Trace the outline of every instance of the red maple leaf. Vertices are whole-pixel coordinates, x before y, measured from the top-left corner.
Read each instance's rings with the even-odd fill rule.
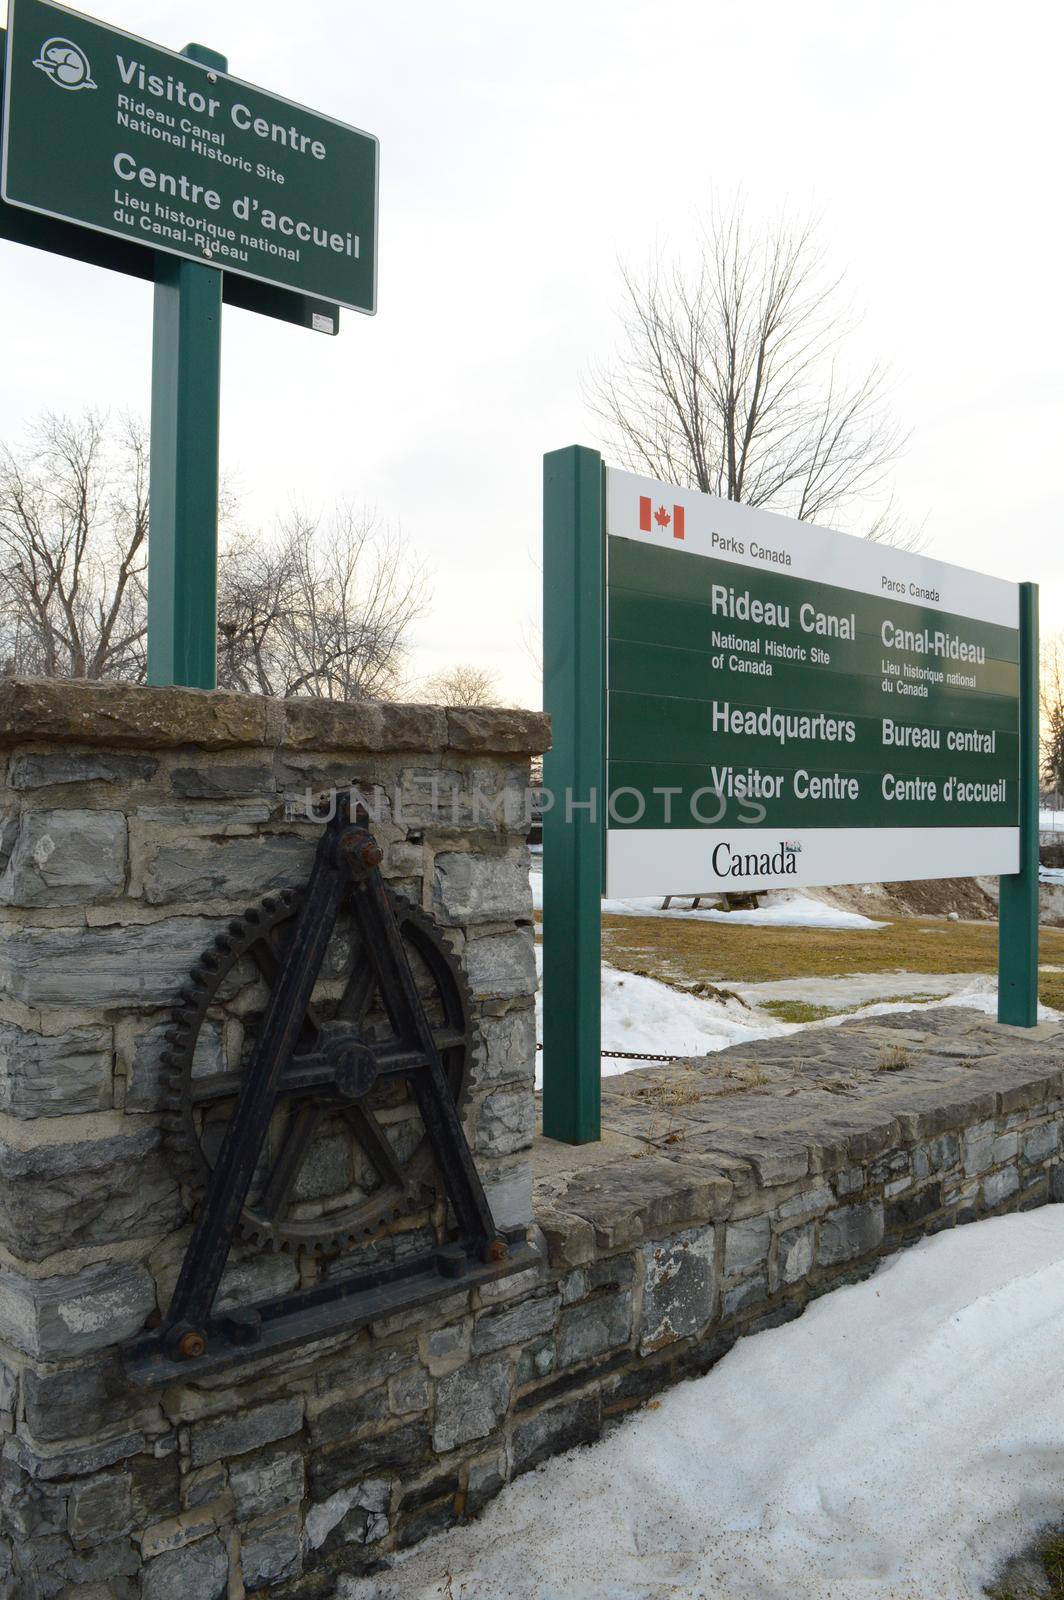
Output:
[[[654,519],[659,526],[663,528],[669,525],[671,521],[671,515],[662,504],[657,510],[654,515]]]

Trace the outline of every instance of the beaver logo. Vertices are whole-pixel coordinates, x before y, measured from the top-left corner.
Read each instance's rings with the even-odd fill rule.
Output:
[[[94,89],[98,86],[92,78],[90,63],[81,48],[69,40],[61,37],[55,37],[47,40],[42,46],[38,58],[34,60],[33,65],[43,71],[58,87],[68,90]]]

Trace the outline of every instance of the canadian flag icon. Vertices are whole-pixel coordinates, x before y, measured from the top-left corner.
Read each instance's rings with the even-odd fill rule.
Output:
[[[652,499],[647,496],[640,496],[639,505],[639,526],[641,531],[652,532],[657,528],[663,531],[671,525],[674,538],[683,540],[685,535],[684,514],[683,506],[674,504],[671,511],[663,504],[654,509]]]

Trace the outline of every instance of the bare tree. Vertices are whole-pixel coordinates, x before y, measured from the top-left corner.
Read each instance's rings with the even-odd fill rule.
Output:
[[[1043,639],[1040,654],[1041,780],[1045,787],[1059,794],[1064,794],[1064,635],[1058,633]]]
[[[147,538],[148,532],[148,445],[144,428],[129,418],[112,431],[99,413],[89,413],[75,419],[47,413],[31,431],[26,449],[19,454],[0,446],[0,665],[4,672],[66,677],[140,679],[145,671]]]
[[[310,696],[340,700],[389,697],[398,686],[409,628],[428,603],[425,569],[411,558],[400,534],[381,528],[372,515],[342,504],[326,519],[295,512],[281,524],[277,539],[269,544],[245,534],[232,540],[222,560],[219,599],[219,682],[224,686],[281,697]]]
[[[448,669],[437,672],[424,681],[419,692],[428,702],[453,707],[495,706],[499,704],[497,673],[465,663],[459,663]]]
[[[878,364],[852,384],[842,377],[838,351],[853,323],[840,303],[841,280],[826,273],[814,225],[752,229],[738,206],[727,214],[716,214],[704,229],[699,259],[693,267],[656,261],[644,277],[623,268],[625,344],[617,364],[594,377],[589,397],[614,446],[631,469],[723,497],[833,524],[884,492],[888,470],[904,441],[886,406],[886,372]],[[908,530],[890,507],[865,530],[868,536],[911,549],[923,542],[921,530]]]
[[[112,426],[104,416],[90,412],[76,419],[46,414],[31,432],[24,450],[0,447],[0,672],[142,681],[146,672],[146,572],[149,531],[148,440],[144,426],[130,419]],[[219,565],[219,681],[224,686],[272,695],[350,699],[388,696],[398,685],[409,627],[426,605],[426,573],[409,555],[401,536],[379,526],[371,515],[341,505],[327,518],[293,514],[282,522],[274,537],[230,532],[231,500],[222,492],[223,551]]]

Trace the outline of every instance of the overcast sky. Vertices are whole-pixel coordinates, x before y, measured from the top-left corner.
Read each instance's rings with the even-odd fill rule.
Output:
[[[227,308],[223,344],[223,467],[244,498],[244,518],[268,525],[279,507],[353,497],[398,526],[434,570],[432,611],[418,627],[412,670],[423,674],[459,658],[498,670],[507,700],[538,705],[539,686],[523,639],[539,610],[540,474],[545,449],[599,440],[579,387],[591,364],[616,346],[617,258],[639,263],[656,247],[689,248],[697,212],[742,192],[750,216],[820,213],[831,260],[866,313],[851,350],[855,366],[882,357],[894,367],[894,408],[913,438],[896,471],[897,502],[909,517],[926,520],[929,554],[1007,577],[1041,580],[1044,624],[1064,626],[1060,163],[1061,6],[1027,0],[1008,6],[923,0],[760,0],[754,5],[688,0],[543,0],[523,8],[493,0],[225,0],[115,0],[93,14],[173,49],[195,40],[227,53],[232,73],[377,134],[381,141],[379,308],[375,319],[344,312],[337,340]],[[136,281],[0,242],[0,437],[8,439],[42,408],[149,408],[151,288]]]

